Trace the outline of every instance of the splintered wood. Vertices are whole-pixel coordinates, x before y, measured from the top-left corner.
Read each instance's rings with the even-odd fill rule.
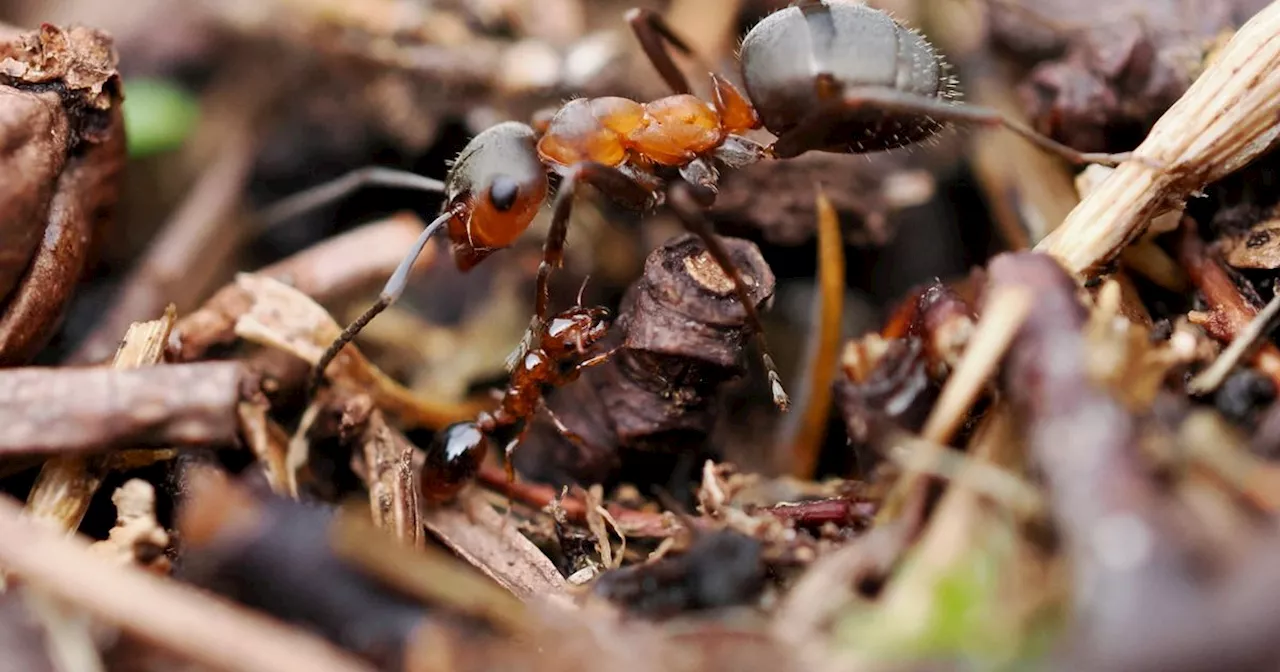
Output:
[[[1280,128],[1276,121],[1280,113],[1280,2],[1274,2],[1245,23],[1175,105],[1161,117],[1134,153],[1134,159],[1120,165],[1070,213],[1063,223],[1034,247],[1036,251],[1051,254],[1077,277],[1095,274],[1115,258],[1124,247],[1141,235],[1154,217],[1180,204],[1199,189],[1239,169],[1273,146]]]

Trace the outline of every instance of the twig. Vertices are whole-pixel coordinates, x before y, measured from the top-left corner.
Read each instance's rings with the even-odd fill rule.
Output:
[[[346,671],[371,670],[345,653],[295,629],[207,594],[129,567],[114,565],[94,555],[80,538],[69,538],[25,517],[18,503],[7,497],[0,497],[0,564],[21,578],[110,624],[217,669],[251,672],[278,672],[282,670]]]
[[[1142,234],[1155,215],[1180,204],[1189,194],[1235,171],[1267,150],[1280,132],[1275,120],[1280,112],[1280,2],[1273,2],[1246,22],[1182,96],[1153,126],[1148,136],[1134,152],[1134,159],[1119,166],[1071,212],[1064,222],[1034,248],[1053,255],[1077,278],[1093,273],[1117,256],[1122,248]]]
[[[813,336],[808,346],[805,376],[808,380],[800,386],[804,397],[799,401],[804,412],[788,414],[781,424],[783,437],[781,454],[791,453],[792,458],[791,473],[798,478],[811,478],[816,467],[828,423],[842,335],[842,315],[845,293],[845,264],[843,242],[838,215],[824,192],[819,188],[816,198],[819,254],[819,283],[821,291],[815,296],[813,314],[817,317]]]
[[[236,436],[236,408],[244,369],[236,362],[208,362],[129,370],[95,368],[77,369],[28,368],[0,371],[0,454],[47,453],[90,453],[125,448],[155,448],[234,443]]]

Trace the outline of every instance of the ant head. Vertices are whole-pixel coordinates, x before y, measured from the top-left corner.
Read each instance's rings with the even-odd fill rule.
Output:
[[[460,259],[471,257],[481,258],[494,250],[509,247],[528,227],[547,198],[548,180],[546,171],[537,154],[535,133],[528,125],[505,121],[476,135],[461,152],[452,167],[445,182],[450,204],[458,205],[465,214],[450,225],[450,238]]]
[[[765,127],[774,135],[781,135],[818,111],[832,110],[830,121],[806,149],[875,151],[905,144],[906,136],[916,131],[914,118],[878,111],[868,106],[842,113],[841,98],[869,89],[936,99],[948,90],[942,59],[923,36],[894,20],[889,14],[861,3],[823,0],[785,8],[767,16],[748,33],[741,44],[740,57],[745,88]]]

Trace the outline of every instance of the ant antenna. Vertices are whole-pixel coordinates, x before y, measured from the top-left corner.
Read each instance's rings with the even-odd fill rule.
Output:
[[[336,201],[365,186],[392,187],[434,193],[445,193],[446,187],[444,182],[407,171],[377,166],[370,166],[354,170],[338,178],[301,191],[274,204],[260,213],[264,229],[273,227],[296,216]]]
[[[585,289],[590,279],[590,274],[587,274],[584,278],[583,282],[578,292],[576,300],[576,307],[583,307],[583,298],[585,291]]]
[[[445,211],[429,224],[418,237],[410,251],[402,260],[382,290],[377,301],[343,330],[337,339],[329,346],[316,363],[308,387],[307,396],[312,398],[324,379],[324,373],[328,366],[337,355],[371,320],[390,306],[402,295],[406,287],[409,273],[430,238],[457,213],[457,207]]]

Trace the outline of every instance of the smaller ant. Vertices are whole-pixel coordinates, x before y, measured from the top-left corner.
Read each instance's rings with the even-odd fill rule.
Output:
[[[508,480],[514,482],[515,477],[511,454],[524,438],[530,421],[539,410],[544,411],[560,433],[578,444],[583,440],[566,427],[544,402],[551,390],[577,380],[582,370],[604,363],[616,352],[617,348],[589,357],[585,351],[608,334],[609,310],[603,307],[583,307],[580,289],[576,306],[549,318],[538,332],[536,341],[513,370],[507,387],[502,393],[498,408],[491,412],[480,412],[475,421],[454,423],[439,432],[426,452],[426,457],[419,479],[421,498],[429,505],[442,504],[454,498],[478,471],[492,443],[505,444],[505,464]]]

